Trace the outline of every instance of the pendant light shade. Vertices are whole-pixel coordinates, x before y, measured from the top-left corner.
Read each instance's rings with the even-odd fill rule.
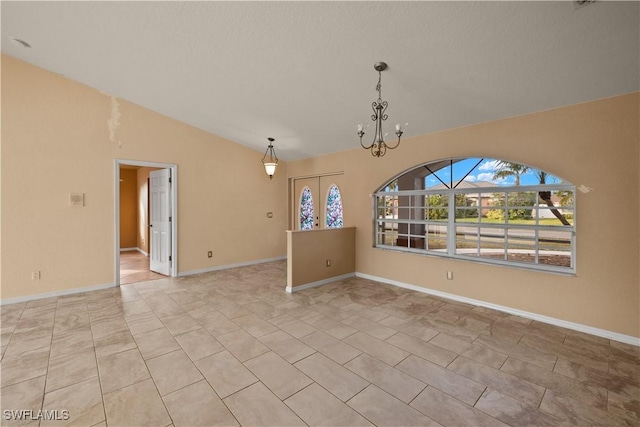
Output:
[[[269,144],[265,153],[262,159],[262,162],[264,166],[266,174],[272,179],[277,167],[278,161],[272,142],[273,144],[274,138],[268,138]]]

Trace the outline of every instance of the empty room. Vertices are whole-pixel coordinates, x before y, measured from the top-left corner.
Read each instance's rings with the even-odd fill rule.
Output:
[[[477,426],[640,426],[640,3],[619,1],[481,2],[301,2],[155,2],[1,2],[0,310],[0,425],[145,426]]]

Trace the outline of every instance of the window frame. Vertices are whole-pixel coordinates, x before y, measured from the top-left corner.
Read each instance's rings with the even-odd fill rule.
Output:
[[[500,265],[570,275],[576,275],[576,187],[571,184],[552,184],[509,186],[466,188],[458,188],[385,191],[392,179],[375,193],[373,199],[373,240],[375,248],[463,260],[488,264]],[[509,206],[508,193],[534,192],[539,195],[540,191],[549,192],[567,191],[572,193],[573,198],[571,206],[563,206],[558,209],[572,213],[571,225],[541,225],[539,212],[552,209],[544,207],[538,197],[533,206],[519,206],[536,212],[534,224],[522,224],[510,223],[508,216],[509,209],[517,206]],[[447,209],[447,219],[417,219],[415,214],[405,219],[399,218],[397,214],[387,217],[388,206],[379,206],[382,197],[392,197],[399,201],[401,197],[409,197],[411,201],[419,197],[427,198],[434,195],[447,195],[446,206],[442,206],[437,209]],[[481,257],[481,249],[480,245],[476,256],[457,252],[457,229],[462,223],[464,227],[477,229],[479,245],[482,229],[503,229],[503,259]],[[569,250],[564,252],[570,255],[570,267],[539,263],[541,233],[555,232],[568,233]],[[515,261],[509,259],[509,232],[514,230],[533,231],[534,262]],[[504,222],[500,223],[481,222],[481,211],[493,205],[483,206],[481,194],[504,193],[504,203],[498,206],[506,212]],[[459,208],[455,203],[457,194],[477,194],[480,201],[480,205],[463,208],[470,209],[476,208],[478,217],[477,222],[466,222],[456,221],[456,213]],[[431,226],[438,227],[446,232],[446,245],[444,249],[429,249],[430,234],[428,230]],[[407,246],[400,246],[380,241],[382,235],[386,238],[386,223],[391,223],[391,238],[407,237]],[[396,205],[395,209],[421,210],[424,216],[430,207],[411,204],[400,206]],[[424,249],[411,247],[412,238],[424,239]],[[411,233],[412,225],[426,227],[423,235]],[[408,231],[406,235],[398,233],[401,224],[405,224]],[[384,219],[380,219],[380,212],[384,212]],[[385,224],[381,232],[379,224]]]

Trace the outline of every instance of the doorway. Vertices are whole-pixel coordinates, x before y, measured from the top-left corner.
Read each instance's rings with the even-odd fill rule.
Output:
[[[114,281],[116,286],[170,276],[177,277],[177,165],[153,162],[116,159],[114,175],[115,213],[115,237],[114,241],[115,251],[115,268]]]
[[[292,180],[290,197],[291,215],[291,230],[306,230],[332,228],[331,221],[327,218],[328,198],[329,194],[332,187],[343,188],[344,181],[344,177],[343,173],[328,174],[308,177],[294,178]]]

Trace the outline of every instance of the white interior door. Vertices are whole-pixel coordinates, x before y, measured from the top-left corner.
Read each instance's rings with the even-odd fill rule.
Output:
[[[171,275],[171,200],[170,196],[171,180],[171,169],[163,169],[156,171],[150,171],[150,178],[150,270],[166,275]]]

